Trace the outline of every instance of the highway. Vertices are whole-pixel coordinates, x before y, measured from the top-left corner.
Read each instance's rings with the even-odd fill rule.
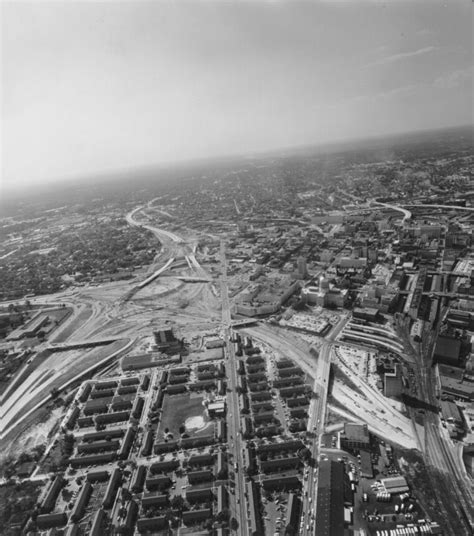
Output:
[[[234,494],[229,494],[229,504],[231,516],[238,521],[237,535],[248,536],[248,518],[245,494],[245,468],[243,454],[245,443],[240,434],[240,417],[239,398],[237,390],[237,369],[238,359],[235,354],[232,340],[230,303],[228,294],[227,265],[225,254],[225,244],[221,240],[220,249],[220,254],[222,271],[221,280],[222,320],[222,324],[227,355],[226,368],[230,391],[227,398],[227,417],[229,453],[232,457],[235,478]],[[234,468],[237,463],[237,469]]]
[[[303,513],[303,528],[299,533],[305,536],[313,535],[315,531],[315,521],[317,510],[317,484],[320,441],[321,434],[324,430],[326,412],[327,394],[329,379],[332,349],[336,338],[344,327],[347,321],[344,316],[327,337],[320,349],[318,359],[313,356],[307,343],[293,334],[279,327],[260,324],[254,327],[248,327],[239,331],[261,341],[283,355],[293,359],[304,372],[313,379],[313,396],[310,406],[307,431],[311,433],[310,442],[311,457],[314,461],[314,467],[310,465],[308,473],[303,482],[304,488],[302,509]]]

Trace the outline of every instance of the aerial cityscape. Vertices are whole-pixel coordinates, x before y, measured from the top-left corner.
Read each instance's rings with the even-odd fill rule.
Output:
[[[200,177],[183,170],[182,181],[142,184],[132,193],[124,183],[108,199],[103,184],[91,189],[82,201],[21,200],[2,220],[1,394],[2,502],[5,534],[29,533],[97,534],[345,534],[348,528],[355,534],[468,534],[473,527],[474,391],[472,226],[474,215],[472,127],[386,140],[392,152],[391,160],[379,161],[380,144],[279,156],[274,155],[208,166]]]
[[[472,85],[472,3],[463,0],[395,2],[164,2],[5,2],[2,6],[2,157],[0,193],[0,536],[470,536],[474,535],[474,144]]]

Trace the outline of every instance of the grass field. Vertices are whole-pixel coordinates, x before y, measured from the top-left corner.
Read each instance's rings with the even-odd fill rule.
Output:
[[[166,427],[172,434],[175,439],[180,438],[179,429],[185,422],[190,417],[202,416],[207,423],[207,419],[202,403],[204,399],[200,396],[192,396],[189,394],[183,394],[181,395],[165,396],[163,403],[163,416],[159,427],[158,434],[159,440],[163,439]]]

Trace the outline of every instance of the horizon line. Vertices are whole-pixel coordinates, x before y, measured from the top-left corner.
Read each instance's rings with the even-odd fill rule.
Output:
[[[219,155],[198,157],[180,160],[169,160],[143,165],[138,164],[132,167],[110,168],[101,169],[95,172],[80,174],[75,174],[47,179],[34,183],[27,182],[22,186],[15,186],[10,183],[15,181],[2,181],[2,195],[14,197],[21,193],[21,188],[30,188],[36,192],[41,189],[53,186],[70,187],[73,180],[78,179],[86,185],[91,181],[99,179],[106,182],[126,173],[145,173],[160,170],[162,171],[183,168],[193,165],[203,165],[207,163],[231,161],[239,159],[262,158],[275,156],[279,153],[286,157],[292,155],[284,153],[292,152],[296,153],[303,150],[323,150],[336,149],[336,145],[350,144],[354,145],[392,139],[407,135],[426,134],[451,130],[459,130],[469,128],[474,130],[474,122],[441,127],[427,128],[405,131],[396,131],[381,135],[372,135],[367,137],[353,138],[341,138],[325,141],[279,147],[253,152],[241,153],[228,153]]]

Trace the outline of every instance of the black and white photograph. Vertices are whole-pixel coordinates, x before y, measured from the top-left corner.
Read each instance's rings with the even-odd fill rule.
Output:
[[[463,0],[0,0],[0,536],[473,536],[474,529],[474,1]]]

